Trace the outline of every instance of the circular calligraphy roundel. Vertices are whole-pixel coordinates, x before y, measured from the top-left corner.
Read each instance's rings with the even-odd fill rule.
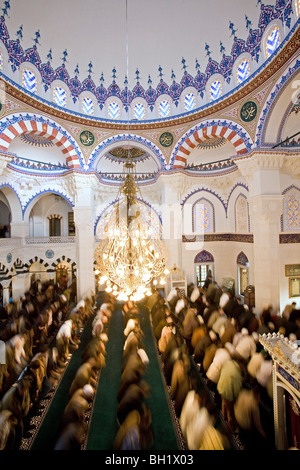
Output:
[[[80,136],[80,142],[85,146],[90,146],[94,144],[95,138],[92,132],[88,130],[85,130],[81,132],[79,138]]]
[[[257,113],[257,104],[253,101],[246,101],[248,102],[244,103],[241,109],[240,114],[241,119],[245,122],[250,122],[256,117]]]
[[[171,146],[174,140],[174,139],[173,135],[169,132],[164,132],[160,135],[159,140],[160,143],[163,147],[167,147]]]

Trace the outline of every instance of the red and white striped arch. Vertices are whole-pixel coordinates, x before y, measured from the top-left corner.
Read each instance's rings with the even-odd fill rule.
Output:
[[[186,139],[179,149],[176,156],[174,160],[174,164],[173,168],[176,169],[184,168],[186,165],[188,157],[193,149],[200,143],[205,141],[213,137],[221,136],[231,142],[235,148],[238,155],[247,153],[247,149],[245,144],[240,136],[236,132],[232,130],[227,127],[214,125],[215,126],[206,127],[202,129],[195,131],[191,136]]]
[[[13,139],[22,134],[27,133],[31,133],[35,135],[44,136],[53,142],[56,146],[60,148],[62,152],[66,157],[66,162],[71,169],[80,169],[81,167],[78,157],[73,145],[69,141],[60,131],[48,124],[31,120],[24,120],[12,124],[3,131],[0,136],[0,151],[7,151]]]

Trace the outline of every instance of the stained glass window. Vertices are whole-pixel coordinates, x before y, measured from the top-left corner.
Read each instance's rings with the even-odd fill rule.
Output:
[[[213,82],[210,87],[210,100],[213,101],[221,97],[222,95],[222,85],[220,81],[221,80],[217,80]]]
[[[284,203],[284,226],[285,230],[300,230],[300,193],[292,192],[294,193],[288,193],[285,198]]]
[[[237,83],[239,84],[241,83],[249,77],[250,73],[250,64],[248,59],[245,59],[240,62],[237,68]]]
[[[62,88],[58,86],[54,88],[54,102],[58,105],[62,107],[66,107],[66,91]]]
[[[35,75],[32,71],[28,69],[24,69],[23,72],[22,80],[22,84],[24,88],[32,93],[36,93],[37,89],[37,80]]]
[[[120,108],[119,104],[115,102],[111,102],[109,105],[108,110],[108,114],[109,118],[114,119],[118,119],[120,116]]]
[[[86,96],[82,100],[82,109],[83,113],[88,115],[93,116],[94,114],[94,103],[92,99]]]
[[[142,120],[146,119],[145,118],[145,107],[143,103],[136,103],[134,107],[134,111],[135,119]]]
[[[170,105],[169,101],[165,100],[162,100],[159,104],[159,116],[163,118],[166,117],[168,117],[170,114]]]
[[[195,96],[192,92],[185,95],[184,103],[185,111],[190,111],[194,109],[195,109],[196,105]]]
[[[193,231],[200,234],[203,233],[208,233],[213,232],[213,208],[209,202],[205,200],[201,200],[196,203],[194,207],[193,216]]]
[[[266,45],[266,55],[268,59],[274,52],[280,44],[281,41],[280,36],[279,28],[277,27],[275,27],[268,36],[267,38]]]

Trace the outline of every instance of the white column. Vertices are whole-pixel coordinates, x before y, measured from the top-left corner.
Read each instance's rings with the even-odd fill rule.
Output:
[[[235,160],[241,173],[247,181],[249,188],[249,193],[248,200],[250,212],[250,220],[251,230],[254,236],[253,257],[253,269],[255,292],[255,311],[260,314],[265,307],[272,305],[275,312],[280,310],[280,296],[279,249],[280,217],[282,213],[281,175],[287,164],[285,156],[274,151],[258,152],[249,156]]]
[[[17,301],[26,291],[28,286],[27,285],[26,281],[29,274],[27,273],[19,273],[21,274],[16,274],[12,279],[12,295],[13,301]]]
[[[11,238],[24,238],[29,236],[29,223],[27,222],[16,222],[12,221],[10,225],[11,231]]]
[[[251,223],[254,240],[253,255],[254,264],[253,268],[255,291],[255,310],[260,314],[264,308],[272,305],[276,312],[280,309],[280,287],[279,264],[279,239],[280,217],[282,210],[282,196],[278,195],[272,196],[256,196],[248,199],[250,211]]]
[[[94,261],[94,244],[93,221],[93,203],[94,197],[93,182],[87,174],[82,177],[77,175],[75,178],[77,189],[76,205],[74,209],[74,216],[76,240],[76,254],[77,276],[77,299],[79,300],[83,298],[91,292],[95,290]]]
[[[3,306],[7,305],[9,303],[10,295],[9,288],[11,281],[11,279],[7,280],[0,281],[3,289]]]
[[[163,179],[162,200],[162,221],[163,231],[162,240],[168,251],[168,265],[171,269],[175,263],[178,268],[182,269],[182,211],[180,203],[180,181],[177,176],[176,179],[169,176]]]

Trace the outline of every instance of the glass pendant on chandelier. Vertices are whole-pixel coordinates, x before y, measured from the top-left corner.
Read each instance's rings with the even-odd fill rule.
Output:
[[[135,166],[128,150],[128,157],[123,170],[124,182],[119,191],[118,199],[107,221],[104,236],[95,252],[95,259],[97,268],[95,272],[100,276],[99,283],[106,284],[106,291],[114,294],[118,300],[125,301],[129,299],[135,301],[141,300],[146,295],[151,295],[151,283],[155,285],[159,282],[161,286],[165,284],[165,277],[169,272],[166,265],[167,259],[167,251],[160,239],[161,233],[161,225],[157,233],[153,233],[149,211],[144,211],[145,205],[141,200],[141,194],[135,182]],[[156,279],[161,276],[160,281]]]

